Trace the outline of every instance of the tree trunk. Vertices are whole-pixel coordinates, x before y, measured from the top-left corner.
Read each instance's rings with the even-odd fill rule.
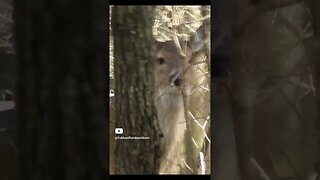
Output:
[[[16,45],[18,66],[17,99],[18,132],[17,137],[19,160],[19,175],[22,180],[49,180],[64,179],[73,180],[90,179],[94,180],[106,178],[107,170],[106,109],[107,63],[105,38],[107,38],[105,26],[106,22],[105,15],[106,11],[104,2],[96,0],[82,2],[74,0],[54,1],[31,1],[15,0],[15,19],[16,25],[15,30],[17,41]]]
[[[212,58],[213,68],[212,89],[213,93],[212,100],[213,105],[212,110],[214,124],[213,135],[213,170],[213,178],[217,180],[231,179],[236,180],[240,180],[240,175],[238,163],[237,148],[235,140],[236,139],[232,111],[230,92],[230,84],[231,80],[230,71],[230,61],[232,53],[230,33],[231,35],[230,3],[232,1],[226,0],[215,0],[213,6],[214,18],[212,29],[213,43]]]
[[[112,29],[114,36],[114,53],[115,75],[115,81],[116,85],[115,89],[116,115],[116,127],[123,128],[123,136],[149,137],[151,139],[132,139],[128,140],[118,139],[116,142],[116,151],[115,166],[116,174],[122,174],[126,173],[135,174],[151,174],[158,173],[160,153],[159,150],[159,136],[155,126],[157,121],[153,98],[154,87],[153,78],[153,63],[151,60],[151,47],[152,35],[151,31],[153,15],[153,7],[139,6],[115,6],[112,11]]]

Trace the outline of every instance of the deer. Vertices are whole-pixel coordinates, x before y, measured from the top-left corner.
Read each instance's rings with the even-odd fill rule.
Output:
[[[187,158],[183,149],[188,148],[183,146],[185,139],[186,131],[188,124],[187,119],[190,113],[189,109],[197,110],[195,114],[199,116],[204,114],[208,115],[210,110],[210,100],[209,93],[205,93],[198,89],[202,84],[209,84],[208,76],[203,76],[203,71],[208,65],[209,58],[205,59],[207,51],[205,49],[205,45],[210,39],[209,27],[203,23],[191,37],[189,41],[184,41],[174,36],[172,40],[163,42],[155,41],[154,64],[154,72],[155,94],[154,98],[161,134],[161,139],[160,144],[162,155],[160,162],[159,174],[177,174],[182,172],[185,167],[186,163],[185,159]],[[199,97],[204,94],[208,96],[205,98]],[[188,98],[188,104],[186,101],[186,94]]]

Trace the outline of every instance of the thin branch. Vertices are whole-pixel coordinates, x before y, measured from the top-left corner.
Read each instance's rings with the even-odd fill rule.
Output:
[[[259,170],[261,176],[266,180],[271,180],[271,179],[263,169],[253,157],[250,157],[250,160],[255,167]]]
[[[201,151],[199,154],[200,156],[200,164],[201,174],[205,174],[206,164],[204,160],[204,155]]]

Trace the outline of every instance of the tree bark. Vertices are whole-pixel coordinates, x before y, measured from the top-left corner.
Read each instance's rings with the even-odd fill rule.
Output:
[[[16,0],[14,6],[15,14],[14,18],[16,23],[15,32],[17,39],[16,45],[18,66],[17,95],[17,132],[17,137],[19,165],[19,178],[26,180],[47,180],[66,179],[70,180],[93,179],[105,179],[107,174],[107,166],[106,111],[107,63],[105,38],[107,38],[105,26],[106,22],[105,15],[106,11],[104,2],[96,0],[90,1],[78,1],[74,0],[54,1]]]
[[[115,81],[116,121],[116,127],[121,127],[124,131],[123,136],[149,137],[151,139],[143,139],[117,140],[115,159],[116,163],[115,169],[117,174],[123,174],[127,173],[134,174],[153,174],[158,173],[160,153],[159,150],[159,135],[156,128],[157,121],[153,98],[154,89],[153,74],[153,63],[151,58],[152,36],[152,31],[153,7],[139,6],[114,6],[112,13],[112,29],[114,36],[114,53],[115,75]]]

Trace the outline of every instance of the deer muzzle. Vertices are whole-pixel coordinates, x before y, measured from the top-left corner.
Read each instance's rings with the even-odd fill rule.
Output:
[[[183,80],[181,74],[181,72],[179,71],[174,72],[171,76],[170,75],[169,82],[170,86],[176,86],[178,87],[182,85]]]

